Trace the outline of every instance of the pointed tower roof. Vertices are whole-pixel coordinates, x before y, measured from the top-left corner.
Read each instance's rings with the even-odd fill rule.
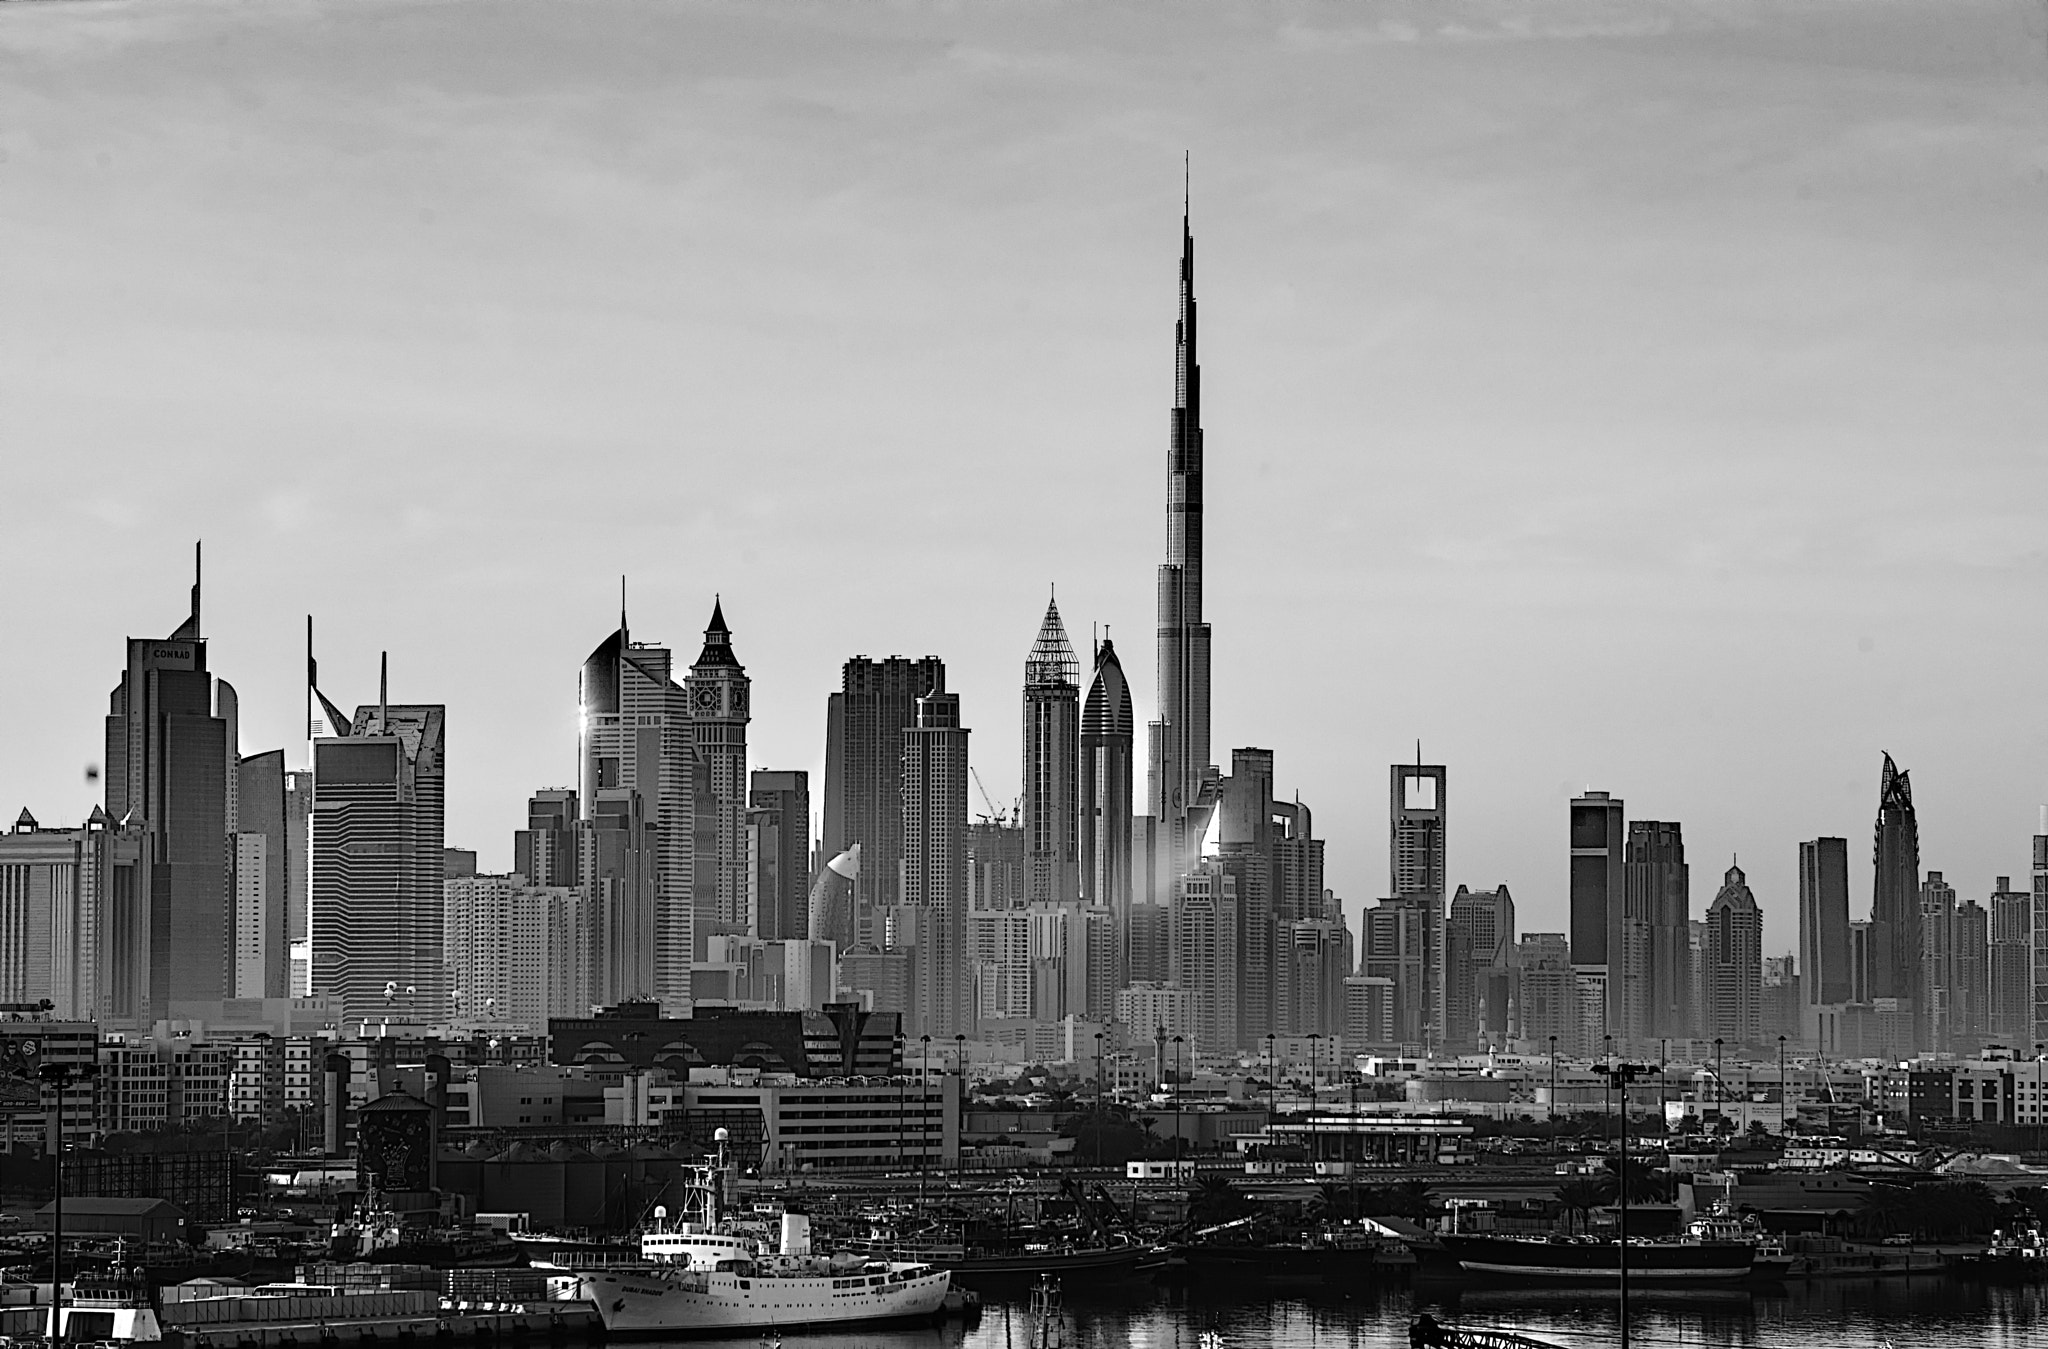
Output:
[[[28,808],[24,807],[18,816],[14,826],[15,832],[35,832],[38,827],[38,823]]]
[[[1049,604],[1025,666],[1025,686],[1030,687],[1076,686],[1078,662],[1066,632],[1054,598]]]
[[[1106,635],[1098,645],[1094,673],[1082,712],[1081,733],[1084,737],[1116,735],[1132,736],[1135,728],[1133,705],[1128,682],[1110,639]]]
[[[714,595],[714,611],[704,633],[705,644],[694,667],[717,666],[739,667],[740,663],[732,649],[731,633],[722,614],[722,597]]]
[[[1908,811],[1913,810],[1909,772],[1900,770],[1888,752],[1883,755],[1880,791],[1880,809],[1901,808]]]

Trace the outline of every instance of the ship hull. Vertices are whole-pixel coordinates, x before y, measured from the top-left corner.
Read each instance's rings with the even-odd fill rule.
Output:
[[[1443,1256],[1463,1274],[1476,1280],[1618,1286],[1621,1275],[1620,1245],[1611,1241],[1558,1241],[1449,1234],[1441,1238]],[[1743,1242],[1629,1242],[1627,1272],[1631,1284],[1695,1285],[1742,1282],[1755,1276],[1756,1248]]]
[[[673,1337],[764,1330],[827,1329],[853,1325],[931,1321],[941,1316],[951,1279],[947,1272],[928,1269],[899,1276],[865,1274],[760,1277],[728,1272],[675,1272],[647,1269],[594,1272],[564,1280],[559,1297],[592,1303],[608,1335]]]
[[[1134,1274],[1150,1249],[1136,1245],[1054,1252],[1026,1252],[934,1258],[931,1263],[950,1272],[957,1280],[969,1286],[1032,1280],[1048,1274],[1070,1281],[1111,1280]]]

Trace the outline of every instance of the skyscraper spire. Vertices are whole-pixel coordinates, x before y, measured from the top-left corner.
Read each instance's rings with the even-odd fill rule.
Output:
[[[379,703],[378,734],[385,734],[389,720],[388,687],[388,652],[380,652]]]
[[[171,635],[170,640],[198,640],[202,637],[201,618],[202,567],[201,562],[202,543],[195,540],[194,565],[194,579],[190,592],[190,604],[188,617]]]
[[[1162,892],[1153,899],[1165,903],[1178,876],[1193,864],[1212,805],[1214,776],[1210,754],[1210,628],[1203,618],[1203,444],[1197,310],[1194,292],[1194,249],[1190,218],[1184,214],[1175,335],[1175,386],[1169,426],[1166,558],[1158,573],[1157,702],[1159,719],[1149,727],[1148,814],[1158,822],[1154,842],[1158,862],[1153,874]]]

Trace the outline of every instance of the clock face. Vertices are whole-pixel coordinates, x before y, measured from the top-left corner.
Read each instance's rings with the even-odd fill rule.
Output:
[[[746,697],[744,689],[736,687],[730,691],[729,700],[733,713],[739,713],[744,711]]]
[[[717,693],[714,687],[707,686],[699,688],[696,694],[696,702],[698,707],[705,710],[713,709],[717,702]]]

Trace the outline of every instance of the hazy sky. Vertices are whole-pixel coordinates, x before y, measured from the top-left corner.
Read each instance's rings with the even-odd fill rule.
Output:
[[[1512,886],[1524,930],[1564,927],[1566,798],[1589,785],[1625,796],[1631,816],[1684,821],[1698,909],[1739,850],[1779,951],[1795,942],[1796,841],[1846,834],[1862,913],[1881,750],[1913,770],[1926,864],[1980,897],[1998,874],[2022,875],[2048,777],[2043,501],[2048,498],[2048,24],[2038,3],[1746,0],[1446,3],[692,3],[685,0],[55,0],[0,6],[0,609],[0,808],[80,819],[125,635],[166,635],[183,617],[192,539],[206,539],[212,665],[241,692],[243,748],[303,754],[301,628],[317,614],[327,692],[347,704],[374,697],[378,650],[390,650],[394,699],[449,703],[450,838],[503,869],[530,789],[573,782],[577,666],[614,625],[619,573],[631,574],[633,631],[693,654],[717,591],[755,685],[755,765],[820,768],[826,696],[851,653],[944,656],[990,791],[1017,794],[1019,680],[1051,583],[1085,658],[1091,623],[1109,622],[1149,715],[1183,150],[1192,152],[1205,370],[1216,744],[1274,748],[1281,788],[1313,805],[1332,885],[1354,908],[1386,888],[1385,765],[1415,752],[1450,765],[1452,880]]]

